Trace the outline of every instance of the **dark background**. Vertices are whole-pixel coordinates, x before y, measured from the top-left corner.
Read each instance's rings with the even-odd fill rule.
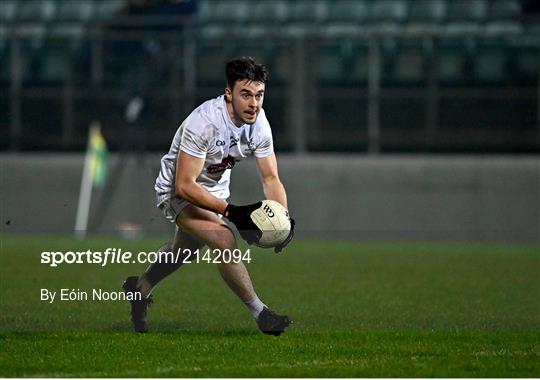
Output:
[[[237,56],[251,56],[268,65],[271,74],[265,104],[279,152],[395,152],[540,153],[540,44],[539,1],[525,0],[281,0],[271,1],[215,0],[2,0],[0,18],[0,149],[14,151],[83,151],[90,121],[98,120],[111,150],[130,149],[165,152],[177,126],[197,104],[224,91],[224,62]],[[137,96],[145,103],[136,120],[125,120],[126,106]]]

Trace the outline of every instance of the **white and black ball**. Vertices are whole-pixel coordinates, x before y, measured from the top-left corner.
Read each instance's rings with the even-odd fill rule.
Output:
[[[251,218],[255,225],[262,231],[262,235],[258,242],[255,242],[256,245],[263,248],[270,248],[275,247],[284,242],[290,233],[291,225],[288,212],[283,205],[276,201],[270,200],[263,200],[262,205],[251,213]]]

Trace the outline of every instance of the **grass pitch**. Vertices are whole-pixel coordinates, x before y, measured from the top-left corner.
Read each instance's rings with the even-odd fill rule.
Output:
[[[279,338],[262,335],[247,311],[223,283],[214,265],[203,263],[184,266],[166,280],[154,291],[155,303],[150,309],[151,331],[147,334],[132,334],[126,301],[82,301],[46,303],[39,300],[41,287],[56,290],[61,288],[118,290],[125,276],[143,271],[145,264],[83,265],[62,265],[54,269],[39,263],[41,251],[98,250],[114,247],[134,252],[155,250],[164,239],[148,239],[132,242],[117,239],[95,238],[79,241],[68,238],[15,236],[3,235],[0,239],[0,376],[129,377],[283,377],[540,377],[540,253],[538,247],[477,244],[391,244],[317,240],[295,240],[283,255],[275,255],[269,250],[252,250],[253,261],[247,265],[260,297],[275,310],[289,314],[296,324]]]

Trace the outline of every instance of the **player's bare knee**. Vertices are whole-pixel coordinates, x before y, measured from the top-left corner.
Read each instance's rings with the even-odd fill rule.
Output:
[[[236,238],[234,234],[228,227],[224,226],[219,226],[221,227],[212,233],[213,236],[212,240],[211,245],[213,249],[223,250],[227,249],[232,251],[237,248]]]
[[[173,244],[170,242],[166,242],[168,243],[164,243],[158,250],[158,252],[169,252],[173,251]]]

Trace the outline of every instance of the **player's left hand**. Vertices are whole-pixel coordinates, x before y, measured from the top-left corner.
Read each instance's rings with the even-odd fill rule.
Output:
[[[283,249],[284,248],[289,244],[292,239],[294,235],[295,221],[293,218],[290,218],[290,220],[291,228],[288,236],[287,237],[284,242],[274,248],[275,253],[281,253]]]

